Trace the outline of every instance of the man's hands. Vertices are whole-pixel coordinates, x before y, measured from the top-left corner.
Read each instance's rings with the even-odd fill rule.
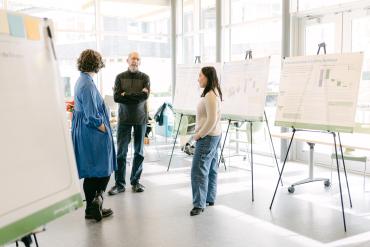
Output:
[[[142,92],[143,92],[147,94],[149,94],[149,90],[147,88],[143,88]],[[125,96],[125,94],[127,93],[123,92],[122,91],[121,96]]]

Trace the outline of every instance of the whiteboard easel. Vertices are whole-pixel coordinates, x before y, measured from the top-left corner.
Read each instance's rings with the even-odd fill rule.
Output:
[[[305,57],[289,58],[289,62],[284,61],[281,79],[281,87],[283,91],[279,95],[277,115],[277,125],[284,126],[288,123],[291,123],[292,133],[279,178],[270,205],[271,210],[286,163],[287,159],[296,131],[304,131],[325,133],[332,134],[337,166],[338,181],[340,190],[341,206],[343,223],[345,233],[347,230],[344,209],[342,188],[341,181],[339,164],[337,138],[338,136],[339,145],[351,209],[352,203],[340,135],[340,131],[345,131],[349,132],[353,131],[355,120],[355,109],[333,109],[336,110],[341,110],[343,114],[347,114],[346,119],[343,124],[340,120],[343,116],[332,119],[329,117],[325,118],[320,112],[314,112],[319,116],[316,121],[321,121],[319,124],[315,123],[315,116],[312,119],[308,124],[303,123],[300,119],[311,119],[305,115],[305,109],[310,109],[310,105],[304,105],[306,90],[311,91],[309,95],[316,93],[318,98],[317,101],[321,103],[326,102],[329,106],[332,104],[327,95],[338,96],[326,90],[328,88],[334,91],[340,92],[339,97],[343,97],[349,101],[357,102],[358,90],[358,86],[360,81],[363,55],[362,53],[350,53],[344,54],[325,55],[316,57],[311,56]],[[296,98],[290,96],[293,100],[303,102],[300,105],[287,108],[290,114],[282,114],[284,107],[289,100],[289,95],[297,94],[297,91],[289,92],[300,86],[292,85],[288,88],[292,81],[299,83],[304,84],[303,89]],[[325,186],[330,186],[327,179],[318,178],[314,179],[311,177],[295,184],[299,185],[301,184],[319,181],[325,181]],[[322,47],[326,52],[326,47],[325,43],[320,43],[317,53],[318,56]],[[310,146],[311,158],[313,154],[314,143],[308,143]],[[310,159],[310,170],[313,166],[313,161]],[[283,118],[293,121],[278,121]],[[329,110],[328,116],[333,116]],[[290,188],[290,193],[295,192]],[[319,108],[316,110],[328,110]],[[295,79],[300,77],[300,81]],[[311,110],[307,113],[312,114]],[[337,108],[342,107],[339,104]],[[347,108],[345,104],[343,108]],[[299,117],[300,121],[296,121]]]
[[[228,123],[223,143],[221,150],[221,154],[223,154],[231,123],[234,122],[249,123],[250,133],[250,165],[251,163],[252,202],[254,202],[254,163],[253,159],[254,155],[253,150],[253,123],[257,122],[261,122],[265,120],[270,138],[278,174],[280,174],[280,169],[278,164],[274,145],[273,143],[266,113],[264,111],[269,73],[270,57],[256,59],[252,60],[252,51],[248,50],[245,55],[246,60],[241,62],[232,62],[224,64],[223,73],[223,89],[225,101],[223,102],[222,109],[223,118],[227,119]],[[221,157],[218,162],[218,165],[221,161]]]
[[[52,25],[51,21],[11,12],[0,11],[0,15],[7,21],[8,31],[1,30],[0,39],[0,65],[3,69],[0,75],[0,110],[7,121],[1,121],[0,125],[3,130],[0,140],[0,187],[5,188],[14,188],[2,190],[2,196],[7,200],[2,200],[0,210],[0,245],[6,244],[30,233],[35,229],[82,206],[79,183],[70,134],[65,117],[65,106],[62,85],[60,79],[53,41]]]

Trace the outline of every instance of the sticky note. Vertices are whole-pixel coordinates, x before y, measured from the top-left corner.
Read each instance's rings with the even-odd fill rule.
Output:
[[[0,10],[0,33],[7,34],[9,34],[9,28],[7,16],[6,12],[2,10]]]
[[[40,23],[39,19],[27,16],[27,17],[24,18],[25,25],[27,37],[30,40],[40,40]]]
[[[19,15],[9,14],[8,12],[8,19],[10,35],[16,37],[20,37],[24,38],[25,36],[25,31],[23,21],[23,17]]]

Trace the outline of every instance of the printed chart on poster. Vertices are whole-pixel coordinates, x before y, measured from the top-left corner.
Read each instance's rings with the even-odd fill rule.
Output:
[[[198,79],[201,68],[207,66],[212,66],[216,68],[219,80],[221,73],[221,66],[219,62],[214,64],[203,64],[181,65],[177,65],[176,70],[176,85],[175,89],[174,102],[173,104],[175,112],[185,114],[191,115],[195,115],[198,102],[199,102],[202,91],[199,86]]]
[[[270,57],[256,59],[243,61],[225,63],[223,66],[222,75],[222,90],[224,99],[222,103],[222,114],[224,118],[235,120],[246,120],[251,121],[256,120],[260,121],[263,120],[264,109],[265,105],[269,75]]]
[[[52,34],[52,22],[41,19],[10,12],[0,11],[0,67],[4,68],[0,74],[0,110],[5,121],[1,121],[0,126],[2,130],[0,141],[0,187],[2,187],[0,213],[0,246],[27,234],[36,228],[77,208],[82,206],[82,201],[71,139],[66,120],[63,92],[59,75],[57,62],[53,50],[52,39],[48,37],[47,27],[51,28]]]
[[[355,118],[362,64],[363,62],[363,53],[348,53],[344,54],[336,54],[313,56],[307,56],[286,58],[283,63],[280,85],[275,124],[279,126],[329,131],[348,132],[353,132],[355,124]]]

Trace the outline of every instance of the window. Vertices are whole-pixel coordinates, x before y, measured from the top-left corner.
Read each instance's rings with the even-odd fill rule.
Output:
[[[186,51],[183,55],[183,61],[185,64],[194,63],[194,60],[196,55],[194,45],[195,41],[195,37],[193,36],[184,36],[183,39],[183,50]]]
[[[356,120],[359,123],[370,123],[370,68],[369,70],[370,62],[370,16],[359,16],[361,17],[354,18],[351,23],[352,27],[351,50],[355,52],[360,51],[364,52],[364,60],[362,76],[362,80],[360,86],[360,90]]]
[[[155,102],[160,101],[169,101],[171,92],[170,37],[170,9],[169,2],[161,1],[154,3],[137,3],[130,1],[92,0],[94,1],[78,0],[52,1],[38,0],[31,1],[21,0],[8,0],[8,9],[40,17],[47,17],[53,19],[56,36],[56,47],[62,79],[65,87],[65,97],[69,98],[74,96],[73,87],[79,75],[76,66],[76,61],[82,50],[89,48],[97,50],[102,54],[107,65],[96,78],[98,87],[103,95],[112,94],[112,89],[116,75],[127,68],[126,59],[129,52],[135,50],[141,52],[142,62],[141,70],[150,76],[152,88],[152,98],[158,97],[162,100],[152,100]],[[152,109],[157,109],[157,104],[150,104]],[[94,9],[99,5],[98,12]]]
[[[201,29],[215,29],[216,25],[216,5],[215,0],[201,0],[201,10],[200,14],[201,18]]]
[[[244,23],[250,21],[254,21],[260,19],[275,17],[281,17],[281,1],[274,0],[272,1],[259,1],[253,0],[255,1],[247,0],[231,0],[231,24]]]
[[[230,60],[234,61],[244,59],[246,50],[252,50],[254,56],[259,57],[274,55],[279,55],[281,47],[281,21],[271,21],[266,22],[257,22],[247,23],[244,25],[232,27],[230,36],[231,42]],[[265,30],[261,33],[260,30]]]
[[[318,46],[318,44],[324,42],[326,43],[326,47],[327,53],[334,53],[335,43],[335,23],[328,23],[324,24],[320,24],[312,25],[310,26],[305,29],[305,54],[308,55],[313,55],[317,54]]]
[[[194,63],[196,55],[201,57],[201,62],[216,62],[216,0],[178,0],[178,23],[182,23],[182,25],[178,31],[177,36],[177,62],[187,64]]]
[[[293,43],[295,47],[302,47],[297,49],[299,51],[297,55],[311,55],[316,54],[318,48],[317,44],[323,42],[327,43],[327,53],[364,52],[364,62],[361,80],[356,115],[356,127],[355,132],[362,133],[369,133],[367,126],[370,122],[370,93],[370,73],[369,69],[370,61],[370,52],[369,48],[370,42],[370,19],[368,10],[366,8],[366,3],[353,5],[346,3],[353,3],[357,1],[345,1],[341,0],[331,1],[313,1],[299,0],[299,9],[306,11],[305,14],[297,13],[301,32]],[[333,151],[333,147],[318,145],[315,149],[315,158],[316,162],[328,165],[331,161],[330,156]],[[297,153],[296,157],[300,160],[308,161],[308,148],[306,144],[297,145]],[[356,163],[347,162],[349,169],[356,170]],[[355,135],[349,134],[343,134],[343,138],[353,139]],[[357,142],[361,141],[365,138],[358,138]],[[356,134],[361,137],[362,134]]]
[[[50,1],[34,0],[36,1],[16,0],[8,0],[8,9],[14,11],[20,11],[23,13],[43,18],[46,17],[53,20],[56,37],[55,42],[57,55],[59,62],[62,79],[64,85],[66,98],[71,98],[74,93],[74,86],[79,74],[76,67],[76,60],[82,50],[89,48],[96,49],[95,16],[95,7],[93,3],[88,4],[83,0]]]
[[[200,13],[200,33],[201,31],[200,38],[200,53],[202,62],[216,62],[216,0],[201,0]]]
[[[102,90],[103,95],[112,95],[115,78],[117,74],[127,70],[127,64],[126,60],[128,55],[131,51],[139,51],[142,60],[140,70],[149,75],[151,82],[151,96],[149,106],[151,112],[155,111],[164,101],[171,102],[171,67],[170,44],[170,6],[162,3],[152,4],[142,4],[131,1],[115,1],[101,0],[101,16],[102,30],[99,35],[101,51],[106,61],[106,67],[102,72],[102,81],[104,82]]]
[[[315,9],[319,9],[325,7],[332,7],[338,5],[342,5],[347,3],[356,2],[353,0],[324,0],[326,1],[318,0],[298,0],[299,2],[298,7],[298,11],[307,11]]]
[[[280,55],[281,43],[281,1],[276,0],[270,1],[246,0],[230,0],[229,6],[224,6],[225,11],[223,24],[224,28],[224,43],[223,56],[225,61],[234,61],[244,59],[246,50],[252,50],[254,57],[260,57],[274,55]]]
[[[201,42],[202,48],[201,46],[202,54],[202,62],[215,62],[216,60],[216,46],[215,31],[213,30],[206,30],[208,31],[204,31],[200,36]]]
[[[239,61],[244,60],[247,50],[252,50],[253,58],[271,56],[268,88],[268,92],[265,110],[271,126],[274,121],[275,115],[275,110],[277,102],[277,95],[279,86],[281,59],[281,18],[282,4],[280,0],[232,0],[228,1],[224,1],[223,10],[224,8],[222,26],[223,24],[223,59],[225,62],[232,61]],[[260,138],[264,140],[257,144],[254,148],[257,152],[267,154],[271,147],[268,139]],[[261,134],[264,130],[264,126],[261,125],[261,129],[257,135]],[[279,148],[276,141],[276,150],[280,149]],[[279,127],[273,127],[278,131]],[[245,135],[240,137],[247,138]]]
[[[193,31],[194,29],[194,15],[195,17],[194,10],[194,1],[192,0],[184,0],[183,3],[183,25],[183,29],[184,33],[188,33]]]
[[[273,122],[274,117],[273,110],[276,104],[279,81],[280,77],[281,37],[281,1],[277,0],[270,1],[246,0],[230,0],[229,7],[226,3],[224,7],[225,10],[223,24],[223,57],[225,61],[239,61],[245,59],[246,50],[252,50],[253,57],[262,57],[271,56],[271,61],[269,85],[269,95],[267,98],[267,107],[273,107],[269,116],[270,122]]]

